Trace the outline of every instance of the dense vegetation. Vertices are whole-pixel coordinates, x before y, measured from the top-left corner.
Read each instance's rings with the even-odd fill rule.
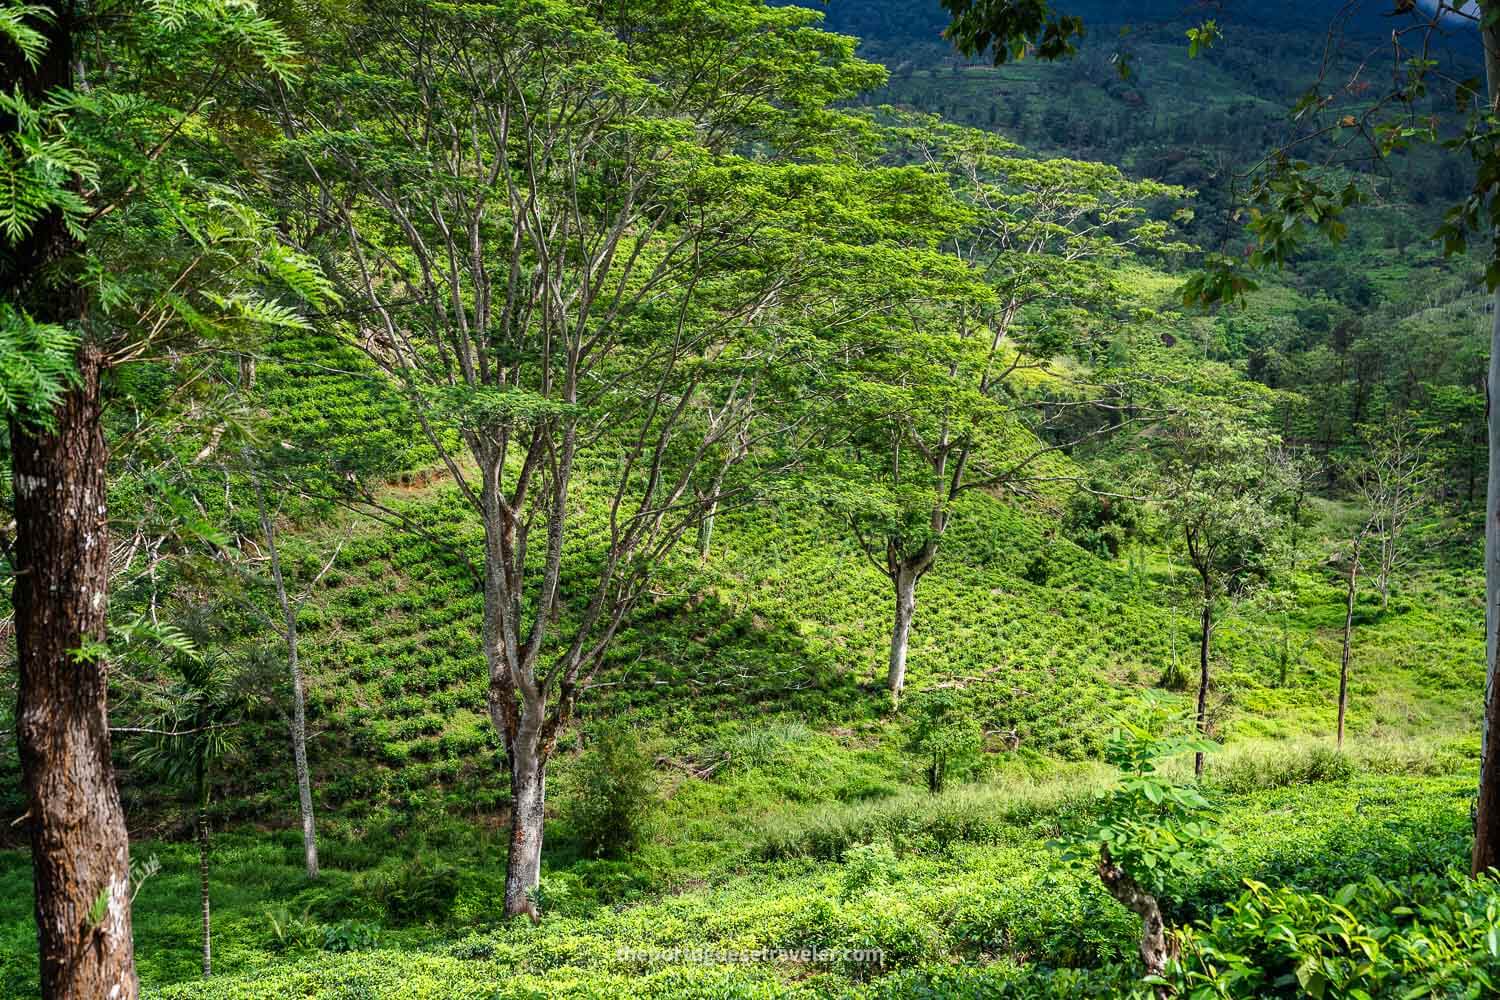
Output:
[[[665,997],[1488,996],[1500,988],[1500,874],[1470,871],[1487,704],[1484,582],[1490,262],[1442,227],[1475,184],[1449,81],[1484,72],[1469,27],[1452,27],[1405,105],[1439,123],[1372,160],[1316,136],[1309,166],[1273,154],[1302,133],[1287,115],[1320,74],[1336,79],[1391,35],[1386,9],[1356,10],[1327,49],[1328,12],[1302,4],[1228,5],[1199,53],[1179,3],[1063,5],[1089,32],[1052,50],[1045,19],[963,56],[940,34],[968,3],[696,3],[188,3],[0,7],[0,60],[18,83],[0,99],[0,406],[9,424],[0,489],[0,679],[0,994],[9,997]],[[1321,184],[1364,192],[1333,209]]]

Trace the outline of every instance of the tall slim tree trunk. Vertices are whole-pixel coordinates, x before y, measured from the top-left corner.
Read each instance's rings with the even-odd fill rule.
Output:
[[[716,516],[720,505],[719,498],[722,493],[728,466],[724,466],[716,473],[708,498],[708,503],[698,529],[697,546],[698,554],[701,561],[707,561],[715,527]],[[700,502],[706,498],[700,497]]]
[[[697,538],[697,550],[700,561],[706,561],[710,551],[718,505],[716,500],[711,503],[699,524]]]
[[[1353,618],[1356,602],[1359,565],[1360,559],[1357,544],[1352,557],[1347,581],[1346,596],[1346,617],[1344,625],[1337,712],[1336,745],[1340,750],[1343,745],[1347,705],[1348,677],[1351,660]]]
[[[1200,735],[1207,736],[1207,701],[1210,679],[1210,656],[1213,621],[1213,606],[1211,598],[1205,598],[1201,613],[1200,662],[1200,674],[1196,708],[1196,726]],[[1200,751],[1195,754],[1195,776],[1201,778],[1205,765],[1205,754]]]
[[[1496,395],[1500,390],[1500,290],[1496,290],[1487,384],[1488,471],[1485,538],[1487,667],[1481,749],[1481,770],[1475,817],[1475,838],[1471,864],[1476,874],[1500,866],[1500,703],[1497,680],[1497,654],[1500,648],[1500,406],[1496,405]],[[1480,30],[1485,49],[1490,108],[1500,107],[1500,25],[1491,25]],[[1484,0],[1482,8],[1487,15],[1500,6],[1497,0]]]
[[[283,620],[283,635],[286,646],[291,685],[292,708],[290,730],[303,836],[305,869],[308,880],[316,880],[319,875],[315,820],[306,742],[306,716],[304,682],[299,660],[297,610],[289,599],[281,566],[275,530],[259,481],[252,474],[262,531],[269,552],[273,581]]]
[[[916,607],[916,586],[920,575],[908,565],[899,566],[892,578],[895,591],[895,613],[890,645],[887,683],[893,702],[899,702],[905,683],[910,635]]]
[[[200,895],[202,934],[202,974],[206,979],[212,975],[211,938],[210,876],[208,801],[205,768],[205,763],[200,756],[197,766],[197,787],[196,834],[199,857]]]
[[[138,994],[132,943],[128,839],[111,760],[107,704],[107,662],[95,651],[79,657],[79,647],[105,640],[109,552],[106,499],[106,448],[101,426],[101,353],[88,345],[79,351],[80,382],[57,407],[55,431],[36,434],[11,427],[16,525],[14,603],[19,673],[17,735],[32,852],[42,995],[49,1000],[133,1000]]]

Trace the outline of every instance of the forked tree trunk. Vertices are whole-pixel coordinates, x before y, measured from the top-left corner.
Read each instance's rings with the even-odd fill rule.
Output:
[[[1360,561],[1358,547],[1356,547],[1351,563],[1347,580],[1346,595],[1346,617],[1344,625],[1337,711],[1336,746],[1341,749],[1343,744],[1347,706],[1348,678],[1351,659],[1353,621],[1356,602],[1359,565]]]
[[[1141,888],[1111,857],[1107,847],[1101,846],[1097,872],[1106,891],[1126,908],[1140,916],[1142,920],[1142,935],[1139,947],[1139,953],[1148,976],[1162,976],[1175,955],[1175,947],[1159,904],[1155,897]]]
[[[106,448],[101,426],[100,383],[102,360],[99,350],[87,346],[79,352],[80,383],[65,395],[55,413],[55,431],[35,434],[11,427],[16,525],[14,603],[19,676],[16,728],[32,853],[42,995],[49,1000],[133,1000],[139,993],[133,958],[128,838],[111,762],[107,702],[107,663],[96,651],[78,656],[81,645],[104,642],[106,631],[108,564]]]
[[[892,578],[895,592],[895,612],[889,654],[887,685],[893,702],[899,703],[905,684],[910,636],[916,605],[916,586],[920,575],[907,564],[897,569]]]
[[[1213,600],[1205,598],[1201,614],[1200,658],[1200,675],[1196,706],[1196,725],[1198,733],[1202,736],[1207,736],[1207,700],[1210,681],[1210,658],[1213,623]],[[1205,753],[1199,750],[1195,755],[1195,776],[1201,778],[1205,765]]]
[[[1487,668],[1481,750],[1481,770],[1475,816],[1475,840],[1471,861],[1476,875],[1492,868],[1500,868],[1500,703],[1497,677],[1500,640],[1500,406],[1496,406],[1496,395],[1500,390],[1500,290],[1495,292],[1487,386],[1488,471],[1485,538]],[[1490,108],[1500,107],[1500,26],[1492,25],[1480,30],[1485,49]],[[1500,6],[1496,0],[1487,0],[1481,5],[1486,16]]]
[[[540,919],[533,895],[539,885],[545,809],[545,774],[549,747],[544,736],[547,703],[540,680],[532,678],[529,668],[521,679],[513,675],[511,665],[526,656],[507,620],[520,609],[506,606],[505,583],[510,547],[515,543],[514,524],[502,507],[500,486],[502,470],[498,452],[475,448],[483,479],[480,501],[486,548],[482,637],[489,679],[487,702],[492,724],[504,740],[511,784],[511,834],[508,846],[505,897],[505,916],[528,915],[535,923]],[[533,627],[543,628],[544,609]],[[549,534],[561,527],[549,524]]]

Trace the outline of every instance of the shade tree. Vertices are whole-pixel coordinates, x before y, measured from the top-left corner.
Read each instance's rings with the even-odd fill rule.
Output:
[[[1046,464],[1058,454],[1145,417],[1149,393],[1130,401],[1137,378],[1122,367],[1109,385],[1053,369],[1053,358],[1071,353],[1090,325],[1128,322],[1130,309],[1117,269],[1136,253],[1173,248],[1170,223],[1151,216],[1150,202],[1179,197],[1183,192],[1151,181],[1132,181],[1109,165],[1037,158],[991,134],[885,108],[875,118],[884,130],[887,161],[915,166],[943,186],[954,206],[949,229],[935,244],[939,257],[883,279],[883,292],[868,296],[873,312],[850,340],[849,432],[830,472],[858,481],[855,490],[824,487],[869,558],[892,583],[895,607],[885,682],[894,702],[903,692],[919,582],[932,570],[961,497],[980,490],[1024,492],[1036,478],[1067,478]]]
[[[1223,601],[1247,597],[1271,577],[1296,488],[1296,474],[1274,436],[1255,428],[1238,408],[1222,402],[1179,412],[1152,431],[1151,446],[1160,457],[1159,467],[1152,472],[1161,517],[1167,532],[1196,576],[1195,595],[1199,610],[1199,669],[1194,716],[1201,735],[1210,736],[1208,715],[1213,637]],[[1195,772],[1201,776],[1205,759],[1201,752],[1195,756]]]
[[[829,331],[865,307],[832,293],[842,275],[901,231],[912,185],[890,181],[871,192],[839,148],[861,129],[827,106],[881,79],[881,70],[852,57],[853,41],[815,31],[811,11],[741,0],[622,9],[600,4],[510,2],[484,7],[373,2],[328,26],[322,73],[280,106],[286,145],[287,208],[325,238],[318,250],[360,318],[341,327],[398,384],[459,494],[482,525],[483,627],[490,720],[503,739],[512,786],[506,912],[536,915],[547,763],[621,626],[685,536],[752,489],[735,468],[763,473],[787,466],[808,416],[797,381],[828,357]],[[584,523],[575,496],[586,489],[602,499],[603,521]]]

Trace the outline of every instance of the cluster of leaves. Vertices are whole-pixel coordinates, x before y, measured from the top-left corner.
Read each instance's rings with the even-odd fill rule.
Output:
[[[983,735],[979,721],[968,713],[965,706],[949,691],[939,690],[923,694],[912,703],[911,710],[914,718],[908,739],[908,750],[924,761],[927,785],[930,793],[942,792],[950,778],[963,778],[978,766],[983,748]]]
[[[1500,881],[1492,876],[1474,879],[1456,873],[1389,880],[1372,877],[1326,895],[1251,881],[1245,893],[1210,923],[1183,931],[1181,961],[1167,976],[1180,995],[1195,1000],[1214,998],[1314,997],[1323,998],[1489,996],[1500,987]]]
[[[620,857],[638,847],[647,835],[650,822],[658,805],[656,783],[651,757],[641,743],[635,727],[628,721],[622,719],[597,724],[590,745],[572,772],[576,785],[569,803],[571,822],[579,837],[584,853],[590,857]]]
[[[1182,883],[1204,851],[1216,844],[1218,837],[1214,822],[1217,809],[1198,784],[1175,778],[1163,765],[1187,754],[1209,752],[1218,745],[1195,735],[1181,735],[1185,724],[1175,719],[1163,697],[1149,691],[1144,697],[1139,721],[1122,720],[1106,747],[1105,758],[1122,772],[1117,787],[1103,796],[1087,825],[1074,831],[1063,853],[1067,859],[1092,863],[1102,856],[1116,863],[1141,888],[1164,903],[1181,894]]]

